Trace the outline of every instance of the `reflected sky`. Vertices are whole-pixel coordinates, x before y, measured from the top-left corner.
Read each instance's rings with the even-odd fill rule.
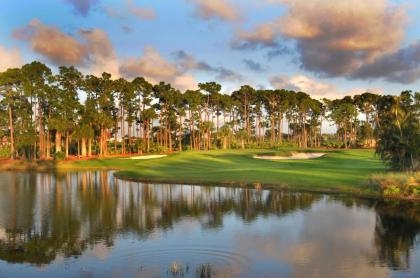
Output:
[[[0,173],[0,277],[88,276],[109,277],[344,277],[420,277],[420,208],[418,204],[359,199],[342,196],[235,188],[199,186],[148,184],[118,180],[113,177],[112,172],[40,173],[6,173]]]

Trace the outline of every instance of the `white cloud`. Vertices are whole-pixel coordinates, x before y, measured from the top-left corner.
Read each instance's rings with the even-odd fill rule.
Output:
[[[240,19],[240,16],[238,12],[238,8],[229,1],[231,0],[188,0],[196,5],[196,9],[195,13],[200,17],[207,20],[216,18],[221,20],[228,21],[236,21]]]
[[[134,16],[140,19],[145,20],[150,20],[155,19],[156,15],[155,11],[153,9],[142,7],[135,5],[135,4],[134,0],[127,0],[127,8],[130,13]]]
[[[134,78],[138,76],[143,76],[151,82],[156,83],[163,81],[171,83],[179,89],[183,90],[194,88],[196,83],[192,76],[187,74],[179,68],[177,64],[171,62],[162,57],[158,51],[152,47],[149,46],[144,48],[143,56],[136,58],[129,58],[122,61],[119,68],[120,74],[127,78]]]

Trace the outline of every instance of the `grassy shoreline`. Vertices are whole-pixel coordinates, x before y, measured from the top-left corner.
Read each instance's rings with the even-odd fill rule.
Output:
[[[323,150],[309,149],[309,153],[318,151],[328,153],[323,157],[305,160],[282,160],[278,161],[253,159],[253,156],[270,153],[275,154],[282,152],[299,151],[295,149],[286,149],[281,151],[261,150],[232,150],[224,151],[218,150],[202,152],[192,151],[170,154],[168,157],[148,160],[136,160],[124,159],[116,157],[99,159],[66,161],[56,163],[50,162],[46,163],[32,164],[31,170],[56,170],[60,171],[73,170],[90,170],[95,169],[116,170],[115,176],[122,179],[143,182],[151,182],[173,184],[189,184],[235,186],[246,186],[271,189],[278,189],[330,193],[344,193],[370,197],[381,197],[382,195],[368,186],[368,180],[373,174],[385,174],[385,167],[374,155],[373,150],[360,149],[356,150]],[[21,168],[9,167],[9,170],[25,170]],[[1,166],[0,170],[5,170]]]

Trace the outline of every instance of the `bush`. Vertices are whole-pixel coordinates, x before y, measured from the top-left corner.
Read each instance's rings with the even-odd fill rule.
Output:
[[[54,158],[55,160],[60,161],[65,159],[65,153],[63,152],[57,152],[56,154],[55,152]]]
[[[159,144],[154,143],[150,145],[150,153],[164,153],[168,151],[169,150],[165,147],[160,146]]]
[[[0,158],[10,158],[11,156],[10,147],[8,146],[0,146]]]
[[[286,140],[284,140],[281,144],[277,143],[272,143],[268,140],[265,141],[261,143],[252,142],[248,143],[245,143],[245,149],[266,149],[281,150],[285,148],[290,148],[295,147],[297,146],[290,142],[289,142]],[[240,148],[240,142],[237,142],[238,146],[236,147]]]
[[[322,141],[321,146],[329,148],[344,148],[344,144],[343,143],[336,140],[324,140],[326,141]]]
[[[412,172],[410,173],[394,173],[380,174],[374,175],[370,178],[369,183],[370,186],[373,190],[381,192],[385,196],[399,196],[420,198],[420,172]]]

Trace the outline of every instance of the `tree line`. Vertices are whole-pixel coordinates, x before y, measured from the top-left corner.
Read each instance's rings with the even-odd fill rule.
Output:
[[[246,84],[230,94],[221,94],[221,85],[215,82],[199,83],[198,89],[181,92],[168,83],[163,82],[153,85],[141,76],[129,81],[122,78],[114,79],[106,72],[100,76],[84,75],[74,67],[59,67],[56,75],[45,64],[35,61],[18,68],[12,68],[0,73],[0,137],[2,141],[1,153],[14,159],[36,159],[67,158],[72,155],[84,157],[169,151],[222,149],[235,148],[264,148],[291,145],[304,149],[310,147],[376,147],[379,155],[395,169],[419,169],[419,112],[420,94],[409,91],[402,92],[400,96],[382,96],[366,92],[362,94],[333,100],[316,100],[306,93],[283,89],[275,90],[258,90]],[[321,126],[324,121],[332,122],[336,127],[335,135],[322,133]]]

